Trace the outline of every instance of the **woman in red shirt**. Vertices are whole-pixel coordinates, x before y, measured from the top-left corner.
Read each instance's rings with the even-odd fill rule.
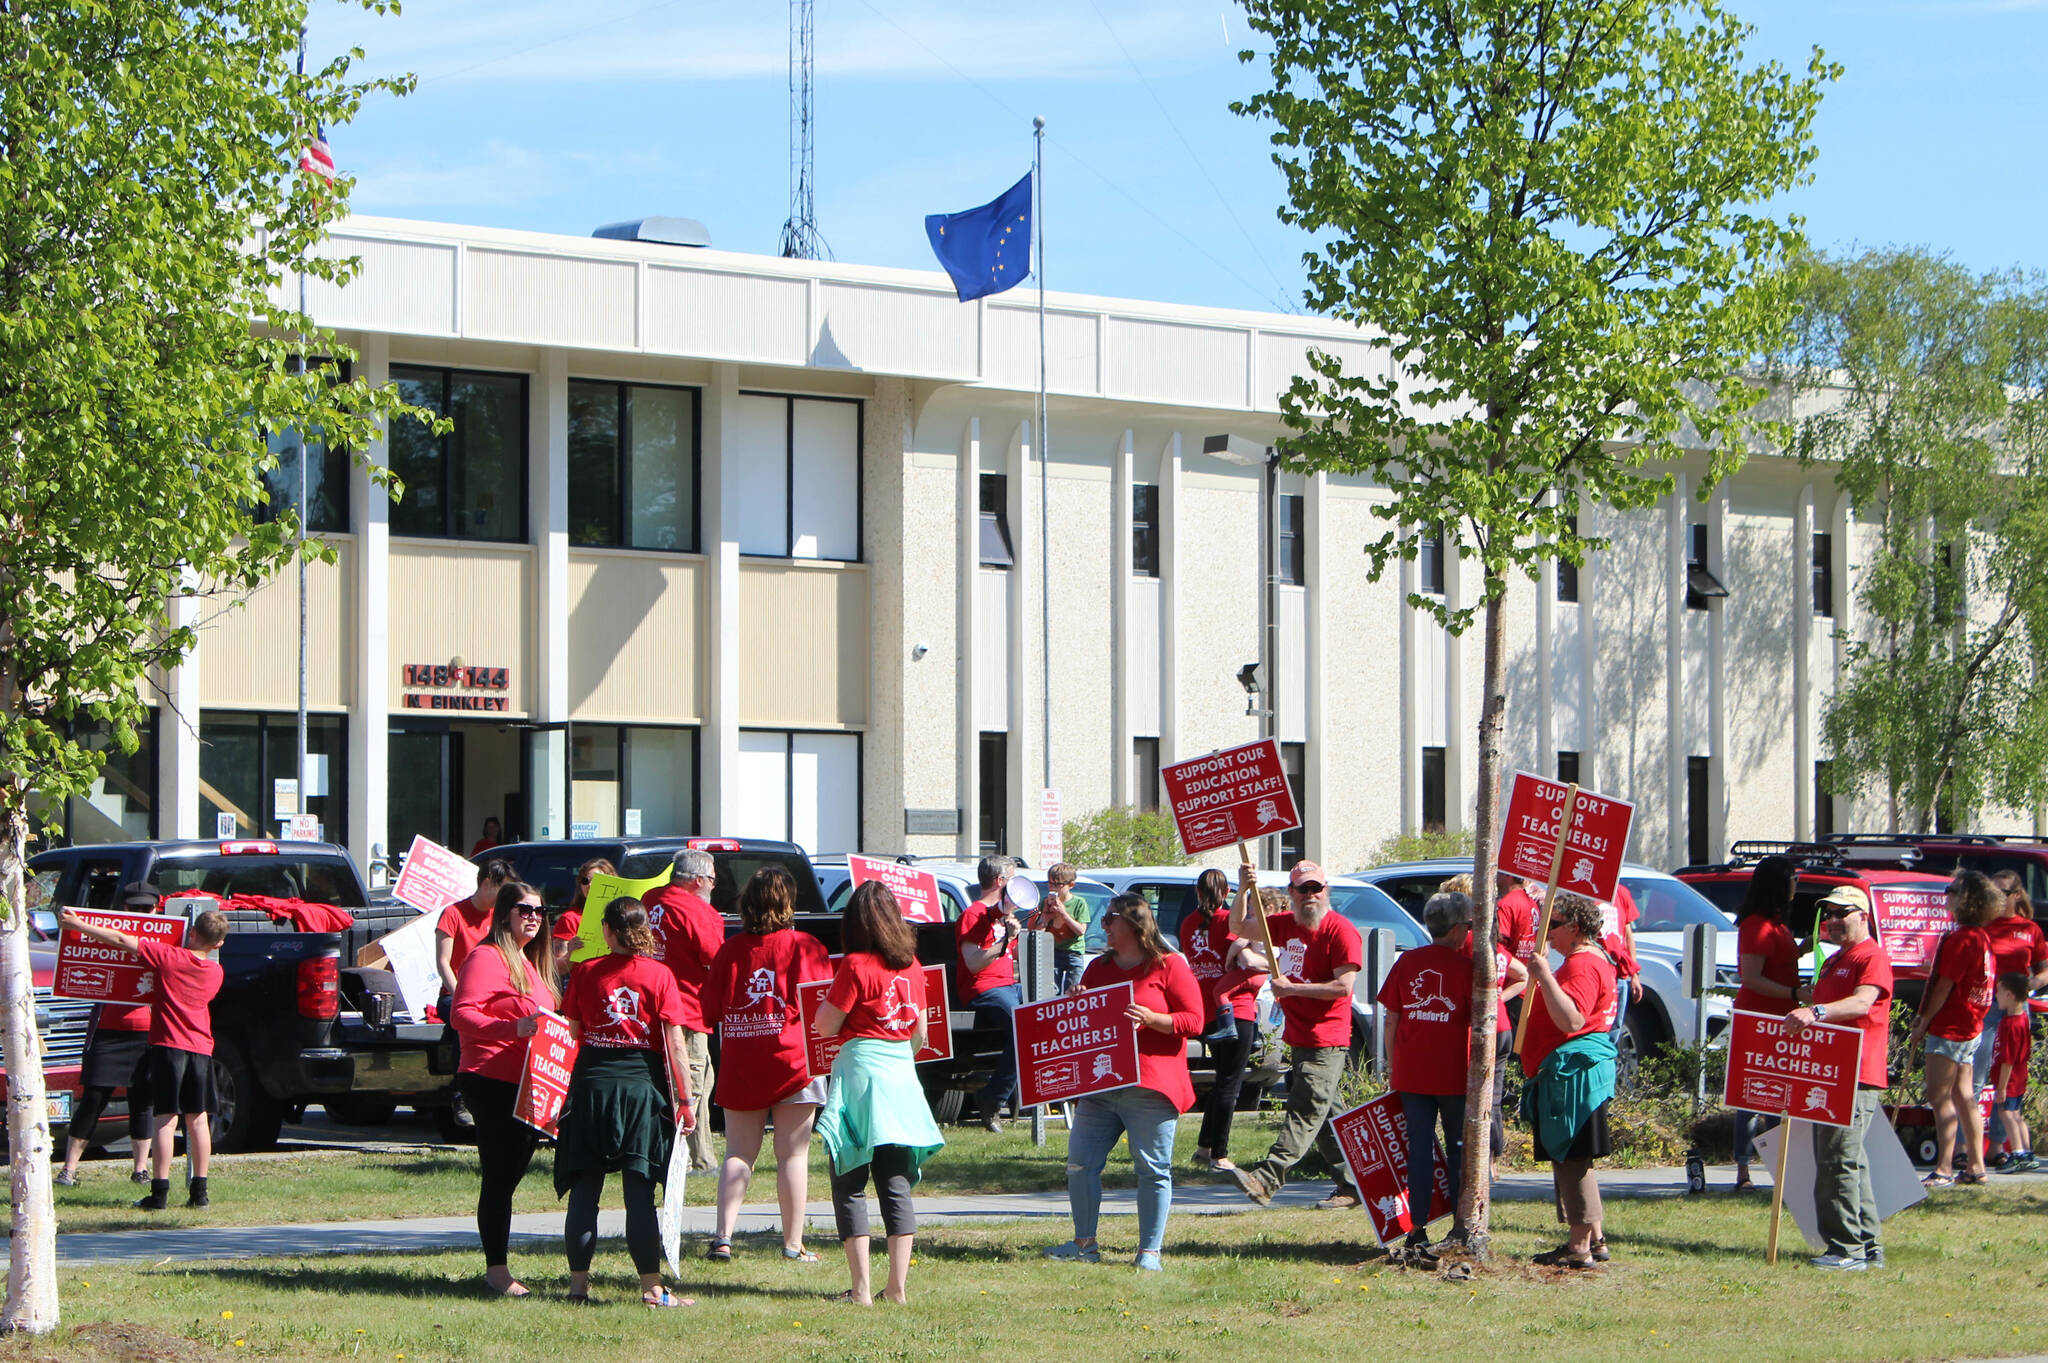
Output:
[[[1247,969],[1242,960],[1246,943],[1229,932],[1230,883],[1224,872],[1212,867],[1201,874],[1195,885],[1196,906],[1185,915],[1178,933],[1182,950],[1201,991],[1208,1028],[1201,1038],[1214,1068],[1214,1081],[1204,1101],[1202,1122],[1192,1160],[1197,1167],[1228,1173],[1235,1168],[1228,1156],[1230,1130],[1248,1062],[1257,1038],[1257,995],[1267,976]]]
[[[1204,1030],[1203,998],[1186,959],[1168,948],[1143,897],[1126,893],[1112,898],[1101,916],[1107,949],[1082,974],[1083,991],[1130,983],[1134,1000],[1125,1015],[1138,1026],[1138,1074],[1136,1086],[1083,1097],[1075,1103],[1068,1149],[1067,1178],[1075,1238],[1044,1253],[1051,1259],[1100,1262],[1096,1233],[1102,1192],[1101,1172],[1112,1149],[1127,1134],[1138,1181],[1139,1250],[1134,1263],[1139,1270],[1160,1271],[1164,1232],[1172,1196],[1172,1164],[1178,1117],[1193,1105],[1193,1090],[1186,1060],[1186,1041]]]
[[[1524,1116],[1533,1115],[1534,1154],[1552,1163],[1556,1198],[1570,1230],[1567,1244],[1534,1257],[1536,1262],[1586,1270],[1607,1259],[1601,1203],[1593,1161],[1612,1152],[1607,1110],[1613,1092],[1615,1049],[1608,1035],[1616,999],[1616,969],[1601,945],[1601,912],[1592,900],[1565,892],[1555,896],[1547,946],[1565,958],[1554,972],[1544,950],[1533,953],[1529,966],[1533,988],[1520,1058],[1525,1080]]]
[[[1929,1105],[1935,1110],[1938,1152],[1935,1167],[1922,1182],[1935,1187],[1984,1183],[1983,1132],[1973,1079],[1973,1058],[1986,1016],[1992,1006],[1994,972],[1990,937],[1983,927],[2003,908],[2004,896],[1981,871],[1963,870],[1958,872],[1947,891],[1947,909],[1958,926],[1942,937],[1936,948],[1918,1016],[1908,1041],[1911,1046],[1925,1045],[1924,1063]],[[1959,1126],[1962,1133],[1965,1169],[1959,1176],[1953,1169]]]
[[[653,1187],[665,1177],[678,1127],[687,1134],[696,1124],[687,1082],[688,1060],[683,1027],[683,1006],[673,973],[656,958],[657,943],[641,901],[627,896],[607,903],[601,925],[608,953],[576,965],[561,1008],[579,1048],[559,1126],[554,1173],[557,1195],[569,1194],[565,1231],[573,1301],[588,1301],[589,1268],[596,1247],[598,1207],[606,1174],[620,1172],[625,1195],[627,1247],[640,1277],[643,1304],[653,1307],[693,1306],[693,1300],[676,1297],[662,1285],[659,1269],[661,1249]]]
[[[452,1020],[462,1044],[458,1083],[474,1120],[481,1175],[476,1219],[490,1286],[505,1296],[524,1297],[529,1291],[509,1273],[507,1251],[514,1195],[531,1162],[539,1132],[512,1114],[529,1047],[542,1011],[553,1011],[557,1000],[551,977],[551,959],[544,933],[546,912],[540,892],[531,885],[512,881],[499,889],[488,936],[465,958],[452,1001]]]
[[[1797,885],[1797,866],[1789,857],[1773,856],[1758,861],[1737,914],[1739,987],[1732,1006],[1737,1010],[1783,1016],[1798,1005],[1799,947],[1786,920]],[[1732,1190],[1740,1191],[1754,1186],[1748,1169],[1755,1157],[1753,1133],[1776,1125],[1776,1119],[1737,1109],[1734,1116],[1734,1140],[1737,1171]]]
[[[795,884],[783,868],[771,865],[754,872],[737,902],[742,930],[724,943],[712,960],[700,997],[705,1019],[719,1034],[721,1047],[714,1098],[725,1113],[725,1156],[718,1188],[716,1228],[706,1256],[717,1262],[731,1261],[733,1232],[769,1119],[773,1119],[784,1258],[814,1264],[819,1256],[803,1249],[809,1146],[816,1114],[825,1097],[826,1077],[810,1075],[796,986],[831,978],[832,966],[822,941],[794,928]]]

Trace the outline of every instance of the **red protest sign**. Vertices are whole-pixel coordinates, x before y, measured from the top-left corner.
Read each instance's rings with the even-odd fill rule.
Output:
[[[913,922],[943,922],[945,917],[940,889],[935,874],[892,860],[850,854],[847,859],[854,887],[873,881],[881,882],[891,891],[905,920]]]
[[[524,1068],[515,1101],[514,1114],[518,1119],[552,1137],[556,1135],[559,1116],[566,1101],[578,1046],[570,1031],[567,1020],[549,1010],[539,1013],[539,1028],[530,1039]]]
[[[1192,854],[1301,827],[1301,820],[1282,765],[1277,740],[1269,738],[1166,766],[1160,776],[1185,851]]]
[[[1397,1095],[1385,1094],[1332,1119],[1332,1129],[1365,1209],[1369,1212],[1379,1244],[1386,1245],[1416,1229],[1410,1213],[1407,1189],[1407,1135],[1405,1119]],[[1423,1226],[1453,1213],[1456,1195],[1440,1144],[1433,1130],[1431,1136],[1434,1164],[1431,1204]]]
[[[1130,983],[1126,982],[1018,1007],[1013,1017],[1021,1089],[1018,1104],[1021,1109],[1131,1086],[1138,1081],[1137,1025],[1125,1015],[1135,999]]]
[[[150,1003],[155,990],[155,972],[142,958],[121,948],[102,945],[71,929],[61,931],[52,989],[53,997],[128,1005]],[[182,945],[187,925],[186,920],[169,916],[74,910],[80,917],[95,926],[121,931],[135,937],[174,946]]]
[[[393,896],[423,912],[436,912],[459,900],[471,898],[477,889],[479,868],[455,852],[420,835],[416,835],[399,876],[392,889]]]
[[[1857,1088],[1862,1028],[1818,1023],[1796,1033],[1783,1017],[1737,1010],[1731,1024],[1724,1099],[1726,1106],[1840,1127],[1851,1126]]]
[[[913,1056],[914,1064],[952,1058],[952,1047],[944,965],[923,966],[927,1044]],[[810,1074],[815,1077],[827,1076],[845,1040],[844,1036],[819,1037],[812,1028],[819,1006],[829,989],[831,980],[799,983],[797,993],[799,1010]]]
[[[1633,817],[1633,805],[1580,789],[1575,804],[1568,844],[1559,869],[1558,889],[1601,901],[1614,898]],[[1501,870],[1540,883],[1548,884],[1568,786],[1519,770],[1513,776],[1498,863]]]
[[[1894,969],[1924,969],[1931,964],[1936,944],[1952,924],[1946,905],[1946,883],[1874,886],[1877,931]]]

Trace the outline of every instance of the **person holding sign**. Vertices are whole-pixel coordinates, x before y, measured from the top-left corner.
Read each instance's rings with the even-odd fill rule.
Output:
[[[571,956],[580,939],[584,907],[595,875],[613,876],[617,874],[614,864],[604,858],[593,858],[582,863],[576,870],[576,886],[569,907],[558,916],[552,936],[554,970],[558,979],[565,981],[572,968]]]
[[[1870,904],[1863,889],[1847,884],[1831,891],[1818,904],[1817,932],[1837,947],[1811,986],[1802,988],[1812,1002],[1785,1015],[1797,1030],[1816,1023],[1859,1024],[1863,1031],[1853,1122],[1847,1127],[1817,1124],[1813,1128],[1816,1219],[1826,1251],[1809,1262],[1823,1270],[1856,1271],[1884,1265],[1879,1237],[1881,1221],[1864,1138],[1878,1110],[1888,1078],[1887,1049],[1894,981],[1888,954],[1872,933]]]
[[[151,1011],[149,1005],[102,1004],[95,1006],[90,1041],[81,1063],[81,1090],[72,1117],[62,1167],[54,1179],[56,1186],[77,1187],[77,1169],[102,1114],[116,1089],[127,1089],[128,1128],[133,1160],[132,1182],[148,1184],[153,1120],[149,1079],[149,1038]],[[159,887],[148,882],[131,882],[123,887],[121,905],[125,912],[156,913],[161,899]]]
[[[1432,943],[1400,954],[1378,995],[1390,1063],[1389,1087],[1400,1099],[1407,1140],[1406,1173],[1410,1208],[1428,1209],[1435,1184],[1435,1129],[1442,1120],[1446,1169],[1451,1188],[1461,1187],[1466,1152],[1463,1145],[1466,1081],[1470,1049],[1470,1015],[1473,963],[1468,947],[1473,907],[1467,894],[1441,891],[1425,902],[1424,918]],[[1404,1244],[1408,1250],[1429,1254],[1428,1231],[1420,1217]]]
[[[460,969],[476,946],[488,934],[500,890],[516,879],[516,871],[508,860],[494,858],[482,866],[474,893],[467,899],[455,901],[441,910],[435,928],[436,963],[442,989],[437,1008],[444,1021],[449,1018]],[[451,1118],[458,1127],[473,1126],[473,1117],[459,1087],[451,1105]],[[454,1033],[459,1048],[460,1040],[459,1033]]]
[[[716,1073],[710,1053],[710,1029],[700,997],[712,960],[725,942],[725,921],[709,901],[716,881],[716,864],[710,853],[700,848],[685,848],[673,857],[670,884],[646,895],[643,902],[657,945],[656,958],[669,968],[677,987],[689,1060],[689,1083],[692,1093],[708,1095],[715,1087]],[[709,1122],[697,1123],[689,1137],[691,1171],[707,1172],[716,1166]]]
[[[1984,1183],[1983,1128],[1973,1074],[1974,1053],[1993,1003],[1994,969],[1991,940],[1984,927],[2003,907],[2004,897],[1981,871],[1960,870],[1947,890],[1947,908],[1957,927],[1942,936],[1936,947],[1918,1017],[1910,1033],[1909,1046],[1923,1046],[1928,1102],[1935,1112],[1938,1154],[1934,1167],[1924,1182],[1931,1187]],[[1954,1170],[1960,1126],[1965,1168],[1959,1176]]]
[[[1547,946],[1565,958],[1554,972],[1544,949],[1533,952],[1528,966],[1532,982],[1520,1061],[1526,1077],[1521,1113],[1533,1132],[1534,1157],[1552,1162],[1555,1194],[1569,1233],[1566,1245],[1533,1257],[1536,1263],[1588,1270],[1609,1257],[1602,1229],[1602,1208],[1593,1161],[1612,1153],[1607,1110],[1614,1090],[1616,1050],[1608,1034],[1617,994],[1617,970],[1602,946],[1602,912],[1595,902],[1577,894],[1559,893],[1553,899]]]
[[[1195,885],[1196,906],[1183,918],[1179,934],[1182,949],[1202,991],[1209,1030],[1201,1036],[1214,1068],[1214,1079],[1206,1100],[1193,1160],[1195,1166],[1226,1174],[1235,1168],[1228,1154],[1230,1130],[1248,1062],[1257,1038],[1257,996],[1266,979],[1263,973],[1247,970],[1241,962],[1249,943],[1230,934],[1229,880],[1222,870],[1211,867],[1200,874]]]
[[[696,1125],[684,1076],[689,1072],[681,1005],[673,976],[655,957],[657,944],[641,901],[623,896],[606,904],[601,925],[608,953],[576,965],[561,1008],[579,1048],[557,1139],[554,1176],[557,1195],[569,1195],[565,1234],[573,1303],[589,1301],[589,1267],[595,1252],[599,1203],[606,1174],[618,1171],[625,1191],[627,1247],[640,1278],[643,1304],[655,1308],[695,1305],[692,1299],[676,1297],[661,1284],[661,1248],[654,1189],[668,1169],[678,1112],[684,1133]],[[685,1085],[682,1093],[670,1093],[671,1076]]]
[[[1783,1016],[1798,1004],[1799,947],[1786,920],[1797,884],[1797,866],[1789,857],[1771,856],[1758,861],[1737,914],[1739,987],[1733,1003],[1735,1010]],[[1738,1107],[1734,1114],[1734,1153],[1737,1171],[1732,1190],[1741,1191],[1753,1186],[1748,1168],[1756,1156],[1752,1135],[1758,1127],[1759,1115]],[[1765,1129],[1776,1124],[1777,1117],[1763,1118]]]
[[[725,1113],[725,1159],[718,1187],[716,1227],[706,1255],[715,1262],[731,1261],[732,1235],[769,1119],[773,1119],[784,1259],[818,1262],[803,1246],[808,1178],[808,1151],[817,1110],[824,1100],[826,1079],[809,1073],[797,989],[801,983],[829,978],[833,970],[822,941],[794,928],[796,886],[786,871],[772,864],[755,871],[738,899],[742,931],[726,941],[712,960],[701,997],[705,1018],[719,1031],[721,1054],[714,1097]]]
[[[1015,865],[1005,856],[983,856],[977,868],[978,895],[958,920],[957,932],[961,995],[976,1013],[976,1027],[997,1029],[1002,1046],[989,1081],[977,1096],[977,1109],[984,1129],[1000,1133],[1002,1108],[1016,1097],[1018,1080],[1013,1017],[1022,1000],[1013,959],[1020,927],[1006,893]]]
[[[1138,1179],[1139,1246],[1134,1265],[1141,1271],[1160,1271],[1164,1233],[1172,1198],[1172,1166],[1178,1118],[1193,1105],[1194,1095],[1186,1058],[1186,1041],[1205,1029],[1202,993],[1185,958],[1167,948],[1144,897],[1127,893],[1112,898],[1101,915],[1107,950],[1092,961],[1080,979],[1083,991],[1129,982],[1133,1001],[1124,1016],[1137,1025],[1138,1079],[1136,1086],[1080,1097],[1075,1103],[1067,1165],[1068,1192],[1075,1233],[1070,1241],[1045,1251],[1046,1258],[1095,1263],[1101,1259],[1096,1237],[1102,1194],[1101,1172],[1112,1149],[1127,1136]]]
[[[1240,867],[1240,894],[1230,919],[1230,932],[1269,945],[1277,961],[1246,951],[1246,966],[1272,969],[1271,990],[1286,1020],[1282,1038],[1290,1049],[1291,1067],[1283,1126],[1266,1155],[1253,1165],[1230,1171],[1249,1199],[1264,1207],[1285,1183],[1287,1174],[1314,1146],[1338,1184],[1328,1206],[1357,1207],[1358,1198],[1345,1181],[1343,1157],[1328,1122],[1335,1110],[1352,1035],[1352,991],[1364,956],[1359,931],[1329,905],[1327,877],[1315,862],[1301,861],[1289,875],[1289,911],[1268,916],[1257,904],[1256,870],[1248,861]]]
[[[842,913],[842,960],[814,1020],[818,1036],[848,1038],[834,1060],[826,1102],[816,1125],[831,1161],[834,1214],[849,1268],[851,1287],[837,1299],[862,1306],[873,1305],[866,1185],[874,1182],[887,1237],[888,1275],[884,1296],[893,1303],[905,1304],[916,1222],[911,1191],[920,1179],[921,1164],[945,1145],[916,1074],[914,1058],[928,1041],[923,971],[915,957],[916,939],[889,887],[875,880],[857,886]]]
[[[557,1006],[543,897],[535,887],[515,880],[500,887],[488,935],[466,958],[458,976],[451,1017],[462,1046],[458,1083],[474,1121],[481,1177],[477,1208],[478,1233],[490,1287],[507,1298],[530,1295],[508,1270],[508,1245],[514,1195],[531,1163],[539,1133],[514,1115],[515,1100],[526,1062],[529,1041],[538,1028],[539,1014]]]

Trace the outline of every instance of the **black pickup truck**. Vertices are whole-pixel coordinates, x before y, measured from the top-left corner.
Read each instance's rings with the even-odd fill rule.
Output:
[[[401,1101],[428,1111],[446,1110],[457,1056],[441,1025],[369,1020],[391,1012],[371,995],[396,993],[389,973],[352,966],[361,947],[414,919],[416,910],[392,900],[373,903],[347,850],[313,841],[144,841],[46,850],[28,863],[38,888],[38,930],[55,937],[54,906],[115,909],[122,884],[150,880],[166,894],[258,895],[344,908],[355,920],[345,931],[307,932],[254,911],[232,911],[230,935],[218,953],[226,978],[212,1008],[219,1104],[214,1127],[216,1147],[229,1152],[274,1146],[284,1121],[317,1102],[342,1121],[386,1120]],[[92,1005],[57,1000],[48,1006],[76,1031]],[[112,1131],[126,1111],[117,1104],[101,1127]]]

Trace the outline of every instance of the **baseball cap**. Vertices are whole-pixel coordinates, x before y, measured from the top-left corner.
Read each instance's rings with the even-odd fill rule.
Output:
[[[151,882],[143,881],[126,883],[122,888],[121,901],[124,906],[145,905],[153,910],[158,904],[161,897],[158,886]]]
[[[1818,902],[1817,908],[1833,904],[1869,914],[1871,906],[1866,891],[1857,886],[1851,885],[1842,885],[1832,890]]]
[[[1294,887],[1306,883],[1311,883],[1328,885],[1328,877],[1319,865],[1311,861],[1304,860],[1295,864],[1289,874],[1289,886]]]

